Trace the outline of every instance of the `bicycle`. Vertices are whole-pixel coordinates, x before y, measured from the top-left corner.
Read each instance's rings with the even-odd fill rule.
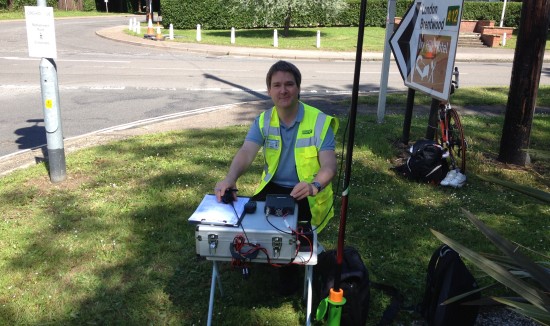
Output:
[[[467,143],[464,137],[464,130],[458,112],[451,106],[450,101],[444,101],[439,104],[438,119],[438,126],[435,133],[435,140],[444,150],[444,157],[448,157],[450,162],[450,167],[449,172],[443,181],[441,181],[441,185],[449,185],[457,187],[461,187],[465,183],[466,179],[465,175],[466,169],[466,157]],[[452,74],[451,87],[451,95],[459,86],[459,72],[456,66]],[[457,178],[454,183],[452,181]]]

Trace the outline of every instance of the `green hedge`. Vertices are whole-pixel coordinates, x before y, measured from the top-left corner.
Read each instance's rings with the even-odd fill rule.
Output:
[[[225,10],[223,5],[222,7],[217,0],[190,1],[174,0],[166,0],[161,2],[163,24],[173,24],[176,29],[190,29],[199,24],[205,29],[224,29],[231,28],[233,22],[229,10]],[[225,2],[231,9],[231,0]]]
[[[163,22],[166,26],[172,23],[176,29],[186,29],[195,28],[198,23],[205,29],[216,29],[264,27],[284,27],[284,12],[281,12],[270,20],[265,19],[261,20],[256,18],[253,8],[242,8],[237,0],[206,0],[202,1],[184,0],[161,0]],[[360,0],[348,0],[346,8],[336,16],[323,8],[313,7],[307,11],[297,11],[292,13],[291,26],[305,27],[310,26],[358,26],[359,19]],[[387,0],[369,0],[367,7],[367,16],[366,26],[385,26],[387,11]],[[413,0],[397,0],[397,13],[404,13]]]
[[[84,11],[105,11],[105,4],[104,0],[47,0],[46,3],[48,7],[64,9],[66,4],[66,8],[73,8],[80,9]],[[115,1],[111,0],[109,3],[109,12],[137,12],[137,4],[138,0],[119,0]],[[11,10],[16,11],[20,11],[26,6],[37,6],[37,0],[13,0]],[[0,9],[8,9],[6,0],[0,4]],[[79,7],[81,3],[82,8]]]
[[[37,0],[13,0],[12,5],[12,10],[21,10],[26,6],[37,6]],[[57,8],[58,1],[56,0],[48,0],[46,1],[47,7],[50,7]]]
[[[167,27],[171,22],[178,29],[193,29],[198,24],[205,29],[254,28],[273,27],[280,28],[284,26],[284,12],[268,21],[256,19],[252,8],[240,8],[239,0],[161,0],[163,22]],[[291,25],[296,27],[319,26],[358,26],[361,0],[347,0],[347,7],[335,16],[313,9],[306,12],[294,12],[292,16]],[[503,5],[503,2],[464,2],[463,20],[470,20],[487,19],[494,20],[499,24]],[[368,0],[365,26],[376,27],[385,27],[387,12],[387,0]],[[507,2],[505,26],[518,28],[521,14],[521,2]],[[402,17],[410,6],[413,0],[396,0],[396,17]]]
[[[194,29],[198,23],[205,29],[255,28],[270,27],[280,28],[284,26],[284,11],[269,19],[257,18],[253,7],[242,8],[240,0],[160,0],[162,10],[163,24],[167,27],[171,22],[178,29]],[[294,12],[292,16],[291,25],[299,27],[318,26],[357,26],[359,22],[359,13],[361,0],[346,0],[346,7],[336,15],[319,8],[313,7],[306,11]],[[485,2],[465,1],[462,20],[493,20],[499,25],[502,11],[503,2]],[[368,0],[367,7],[365,26],[374,27],[384,27],[387,13],[387,0]],[[519,26],[521,11],[521,2],[507,2],[504,26],[517,28]],[[110,11],[129,12],[137,12],[138,0],[120,0],[109,4]],[[83,11],[102,11],[105,7],[104,0],[83,0]],[[402,17],[414,0],[396,0],[396,17]],[[36,6],[37,0],[13,0],[13,10],[21,10],[25,6]],[[47,0],[47,5],[56,8],[59,0]],[[67,0],[76,2],[80,0]]]
[[[367,11],[365,19],[365,26],[374,27],[385,27],[386,23],[387,10],[387,0],[370,0],[367,4]],[[340,13],[340,26],[358,26],[359,22],[359,14],[361,2],[360,0],[348,0],[348,7],[344,12]],[[396,0],[396,17],[402,17],[413,2],[413,0]]]
[[[167,25],[172,24],[178,29],[186,29],[195,28],[198,23],[205,29],[228,29],[232,27],[238,28],[269,27],[282,27],[284,24],[285,12],[280,12],[273,17],[269,18],[257,18],[254,8],[250,7],[243,8],[240,4],[238,0],[205,0],[201,1],[181,0],[161,0],[163,24]],[[312,8],[312,10],[304,11],[297,11],[292,13],[292,26],[319,26],[350,25],[346,22],[340,22],[338,17],[332,17],[328,12],[323,12],[323,8]]]
[[[502,13],[503,2],[464,2],[463,15],[462,20],[494,20],[498,26],[500,23]],[[517,28],[519,27],[521,15],[521,2],[507,2],[505,16],[504,26]]]

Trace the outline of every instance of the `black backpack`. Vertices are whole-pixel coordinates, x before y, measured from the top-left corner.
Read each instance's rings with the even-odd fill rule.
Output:
[[[340,288],[344,291],[344,295],[346,302],[342,309],[341,325],[357,326],[366,324],[369,309],[370,293],[370,284],[368,271],[356,249],[351,247],[345,247],[344,250]],[[319,302],[329,295],[329,291],[334,285],[334,277],[337,265],[336,254],[336,250],[323,251],[318,256],[318,262],[313,268],[314,310],[318,306]]]
[[[463,326],[474,325],[478,314],[478,306],[474,305],[465,305],[462,303],[481,298],[481,293],[477,292],[466,297],[458,301],[445,305],[441,305],[441,303],[453,297],[479,288],[476,281],[463,262],[458,253],[446,245],[441,245],[433,254],[428,266],[425,294],[422,302],[420,306],[420,312],[426,320],[428,325]]]
[[[391,325],[393,321],[396,317],[403,303],[403,297],[394,287],[370,281],[368,271],[358,251],[352,247],[344,247],[341,280],[340,286],[343,291],[346,302],[343,306],[340,325],[361,326],[366,324],[370,305],[370,294],[371,288],[380,290],[391,296],[391,302],[385,310],[378,324],[379,325]],[[318,262],[313,269],[313,307],[316,309],[320,301],[329,296],[329,291],[334,285],[334,277],[337,266],[337,254],[336,250],[323,251],[318,256]]]
[[[396,172],[412,180],[422,182],[439,184],[449,171],[447,162],[443,157],[443,148],[435,142],[431,140],[426,140],[422,139],[414,143],[410,150],[410,156],[407,160],[406,163],[401,166],[394,168]]]

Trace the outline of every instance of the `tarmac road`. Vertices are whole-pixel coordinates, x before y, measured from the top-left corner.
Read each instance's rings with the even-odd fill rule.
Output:
[[[264,108],[270,106],[262,86],[258,87],[258,83],[273,60],[280,58],[300,60],[310,84],[302,85],[304,97],[314,96],[318,106],[332,107],[334,97],[351,92],[351,72],[343,78],[344,84],[335,83],[332,89],[321,86],[327,84],[319,81],[325,75],[314,76],[315,71],[310,72],[311,67],[339,67],[328,75],[334,76],[345,67],[352,67],[356,54],[321,51],[301,51],[224,47],[145,40],[127,35],[123,31],[127,25],[117,25],[122,21],[127,21],[128,17],[86,20],[86,26],[94,28],[96,34],[106,39],[76,48],[67,46],[84,37],[76,20],[64,20],[62,24],[56,21],[56,26],[63,26],[65,31],[61,43],[71,50],[61,54],[65,71],[80,69],[79,62],[86,61],[89,74],[100,72],[99,77],[82,81],[64,76],[62,101],[69,97],[70,102],[77,104],[73,106],[74,118],[63,117],[66,153],[83,147],[144,133],[212,125],[227,125],[249,121]],[[115,70],[120,66],[124,66],[127,58],[132,58],[132,62],[142,66],[162,61],[166,55],[177,58],[181,61],[191,60],[195,63],[208,60],[217,62],[219,58],[231,58],[226,62],[254,65],[261,76],[241,74],[234,81],[218,70],[205,80],[211,84],[197,85],[198,90],[182,96],[182,89],[189,90],[197,78],[181,78],[182,70],[172,69],[176,72],[171,79],[169,67],[161,69],[169,71],[151,85],[144,81],[142,73],[128,74],[126,70]],[[14,130],[19,151],[0,152],[0,174],[4,175],[15,168],[28,165],[44,159],[43,146],[45,139],[40,112],[35,112],[34,119],[27,119],[25,124]],[[22,50],[26,36],[10,30],[8,39],[0,52],[0,61],[16,62],[25,68],[18,73],[11,74],[13,88],[6,89],[6,82],[0,82],[0,99],[18,93],[19,97],[36,97],[36,90],[31,90],[22,85],[30,79],[37,78],[38,60],[33,61],[35,72],[28,71],[29,65],[20,64],[25,55]],[[507,80],[514,51],[499,49],[475,49],[459,48],[456,60],[467,63],[476,69],[475,65],[496,66],[504,75],[501,79]],[[365,73],[374,70],[367,64],[381,60],[382,53],[363,53]],[[130,105],[122,106],[117,104],[136,99],[144,103],[145,109]],[[366,82],[363,91],[375,91],[380,76],[375,76],[371,87]],[[97,106],[106,111],[121,110],[119,115],[97,114]],[[129,84],[117,89],[117,73]],[[223,88],[223,96],[212,95],[212,88]],[[219,110],[229,110],[224,121],[219,120]],[[104,25],[117,24],[113,27],[98,28],[98,20]],[[190,68],[185,68],[184,74],[194,75]],[[86,119],[86,126],[78,123],[77,119]],[[210,74],[202,68],[196,70],[204,75]],[[468,83],[468,72],[461,80]],[[179,84],[172,86],[182,80],[192,85]],[[400,79],[395,65],[393,73]],[[183,110],[181,103],[191,104]],[[39,102],[30,105],[39,108]],[[493,75],[490,79],[494,82],[497,78]],[[397,88],[403,89],[401,81]],[[15,114],[24,110],[15,110]],[[325,96],[320,98],[322,91]],[[112,120],[105,124],[106,119]]]

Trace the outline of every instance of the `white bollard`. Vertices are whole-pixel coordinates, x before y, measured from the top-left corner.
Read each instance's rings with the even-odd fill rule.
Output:
[[[169,27],[169,38],[170,40],[174,40],[174,35],[173,24],[170,24]]]
[[[128,26],[128,30],[133,31],[133,21],[131,17],[129,20]]]
[[[277,31],[275,28],[273,38],[273,45],[274,47],[278,47],[278,38]]]
[[[317,40],[316,47],[319,48],[321,47],[321,33],[318,29],[317,34]]]
[[[138,21],[137,26],[136,33],[139,34],[141,34],[141,25]]]
[[[201,40],[201,28],[200,24],[197,24],[196,39],[196,41],[200,42]]]
[[[233,26],[231,29],[231,41],[230,39],[231,44],[235,44],[235,29]]]
[[[506,44],[507,34],[505,33],[503,33],[503,38],[501,44],[502,42],[502,46],[505,46]]]
[[[136,18],[133,18],[132,29],[133,32],[136,33],[137,33],[137,23]]]

